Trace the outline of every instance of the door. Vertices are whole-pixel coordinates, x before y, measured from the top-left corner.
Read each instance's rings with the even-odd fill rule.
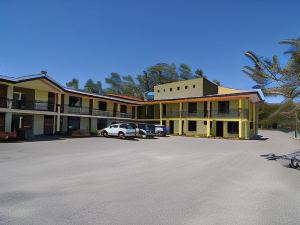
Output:
[[[0,113],[0,131],[5,131],[5,114],[4,113]]]
[[[68,133],[71,134],[72,134],[72,131],[77,130],[81,129],[80,128],[80,118],[78,117],[68,117]]]
[[[6,108],[7,106],[7,98],[6,100],[7,96],[7,86],[1,85],[0,86],[0,107]]]
[[[175,121],[171,120],[169,122],[170,131],[169,132],[170,134],[174,134],[174,122]]]
[[[219,137],[223,137],[223,121],[217,121],[216,124],[216,136]]]
[[[108,128],[110,129],[107,129],[109,135],[116,136],[118,135],[118,125],[112,125]]]
[[[53,135],[54,123],[54,116],[44,116],[44,135]]]
[[[90,99],[89,102],[89,114],[92,115],[93,113],[93,99]]]
[[[113,117],[116,117],[117,110],[118,106],[117,103],[114,103],[113,108]]]
[[[48,95],[48,111],[54,111],[55,101],[55,94],[51,92],[49,92]]]

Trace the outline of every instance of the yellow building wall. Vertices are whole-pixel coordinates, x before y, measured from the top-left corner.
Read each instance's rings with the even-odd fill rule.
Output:
[[[228,94],[237,93],[241,91],[237,89],[227,88],[222,86],[218,86],[218,94]]]
[[[83,97],[82,100],[82,107],[84,107],[88,108],[89,106],[89,98]]]
[[[48,100],[48,93],[47,91],[39,90],[35,90],[35,100],[40,101],[42,101],[47,102]]]
[[[89,130],[89,118],[81,117],[80,120],[80,130]]]
[[[34,116],[33,114],[33,134],[36,135],[43,135],[44,131],[44,115],[39,115],[35,114]]]
[[[154,89],[154,99],[157,100],[166,99],[183,98],[201,96],[203,96],[203,78],[199,78],[197,79],[187,80],[169,83],[155,86]],[[187,90],[184,86],[188,86]],[[177,90],[177,87],[181,88],[179,89],[181,90]],[[195,85],[195,88],[193,88],[193,85]],[[170,88],[172,88],[172,91],[170,91]]]

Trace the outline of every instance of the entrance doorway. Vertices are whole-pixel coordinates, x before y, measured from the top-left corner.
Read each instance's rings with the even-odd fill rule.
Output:
[[[217,121],[216,124],[216,136],[219,137],[223,137],[223,121]]]
[[[72,134],[73,131],[81,129],[80,128],[80,117],[68,117],[68,134]]]
[[[44,135],[53,135],[54,123],[54,116],[44,116]]]
[[[170,131],[169,132],[170,134],[174,134],[174,121],[172,120],[169,121],[169,125]]]
[[[21,138],[22,139],[32,139],[33,137],[33,116],[29,115],[13,115],[12,118],[12,131],[16,131],[17,137]]]

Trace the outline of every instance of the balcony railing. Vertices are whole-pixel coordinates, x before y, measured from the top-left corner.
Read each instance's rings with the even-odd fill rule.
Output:
[[[116,112],[116,117],[123,118],[132,118],[132,113],[126,113]]]
[[[98,116],[109,117],[129,118],[132,118],[132,114],[130,113],[124,113],[113,111],[105,111],[97,109],[91,109],[90,107],[86,107],[74,106],[64,105],[64,108],[63,113],[71,114],[88,115]]]
[[[0,98],[0,107],[5,108],[17,109],[26,110],[46,111],[50,111],[54,112],[56,109],[56,104],[43,101],[37,101],[18,100],[5,98],[1,97],[3,98]]]
[[[91,111],[89,107],[74,106],[64,105],[64,113],[71,114],[89,115],[91,114]]]
[[[208,118],[208,114],[210,113],[210,118],[240,118],[240,116],[243,118],[247,118],[248,116],[248,110],[246,109],[241,110],[237,109],[231,109],[227,112],[220,112],[217,110],[207,111],[203,110],[191,113],[192,112],[185,111],[179,112],[181,111],[172,111],[166,112],[163,116],[163,118],[179,118],[181,112],[181,117],[184,118]]]
[[[106,111],[95,109],[93,109],[93,115],[97,116],[112,117],[113,117],[113,111]]]

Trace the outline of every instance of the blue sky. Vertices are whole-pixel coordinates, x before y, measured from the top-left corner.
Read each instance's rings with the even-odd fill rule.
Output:
[[[42,70],[47,70],[49,75],[63,84],[75,77],[79,78],[82,86],[86,79],[90,78],[104,82],[104,78],[114,71],[124,75],[130,74],[135,75],[140,73],[149,66],[161,62],[178,64],[183,63],[189,64],[193,69],[202,68],[209,79],[218,79],[225,86],[246,89],[250,89],[254,85],[253,81],[241,72],[242,67],[251,63],[243,54],[246,50],[251,50],[261,55],[270,56],[277,53],[281,58],[286,47],[278,44],[280,40],[287,38],[296,38],[300,36],[300,24],[299,15],[300,1],[255,0],[249,1],[207,1],[177,0],[153,1],[133,0],[109,0],[105,1],[83,0],[58,0],[28,0],[24,1],[6,0],[0,0],[0,74],[4,75],[17,76],[36,73]]]

